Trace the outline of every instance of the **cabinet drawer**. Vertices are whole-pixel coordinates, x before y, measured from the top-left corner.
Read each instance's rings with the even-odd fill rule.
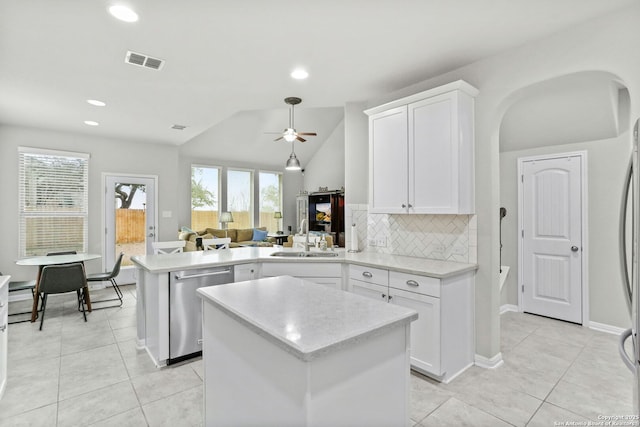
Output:
[[[389,282],[388,270],[357,265],[349,265],[349,278],[357,280],[369,282],[384,286],[388,286]]]
[[[440,279],[424,276],[390,271],[389,276],[389,286],[394,288],[436,297],[440,297]]]
[[[310,263],[298,262],[278,263],[266,262],[262,264],[262,276],[266,277],[273,276],[288,275],[296,277],[342,277],[342,268],[340,263]]]

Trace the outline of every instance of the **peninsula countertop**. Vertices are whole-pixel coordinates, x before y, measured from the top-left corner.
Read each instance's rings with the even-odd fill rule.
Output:
[[[304,361],[309,361],[333,351],[337,350],[417,319],[418,313],[411,309],[370,299],[357,295],[333,289],[301,279],[288,276],[278,276],[225,285],[200,288],[196,291],[205,301],[212,304],[252,330],[286,351]]]
[[[340,263],[353,264],[379,268],[384,268],[406,273],[424,275],[436,278],[445,278],[476,270],[477,264],[453,262],[423,258],[367,252],[349,253],[342,249],[336,249],[337,257],[275,257],[270,255],[275,252],[288,251],[299,251],[301,249],[285,248],[277,247],[251,247],[235,248],[227,250],[187,252],[172,254],[133,256],[132,261],[135,265],[153,273],[161,273],[198,268],[243,264],[255,262],[282,262]]]

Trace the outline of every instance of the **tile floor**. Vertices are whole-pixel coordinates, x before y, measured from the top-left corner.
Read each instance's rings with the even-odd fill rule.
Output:
[[[124,307],[93,311],[85,324],[76,309],[74,296],[50,296],[43,331],[38,331],[38,324],[24,323],[9,325],[8,389],[0,403],[0,426],[196,426],[202,423],[202,361],[198,359],[168,368],[156,369],[146,354],[135,348],[135,287],[126,285]],[[411,424],[415,427],[448,426],[553,426],[563,422],[599,422],[598,416],[632,414],[632,377],[617,355],[617,337],[549,319],[518,313],[504,313],[501,319],[502,351],[505,363],[497,369],[489,370],[473,367],[449,384],[440,384],[418,374],[412,375],[411,406]],[[20,311],[27,306],[26,302],[10,303],[10,312]],[[92,299],[99,299],[102,294],[111,296],[111,288],[92,293]]]

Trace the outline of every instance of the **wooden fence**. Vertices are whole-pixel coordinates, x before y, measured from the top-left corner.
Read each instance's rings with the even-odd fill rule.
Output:
[[[116,209],[116,244],[129,243],[134,243],[145,242],[146,226],[146,214],[145,210],[137,209]]]
[[[221,228],[221,225],[218,221],[218,211],[198,211],[192,210],[191,215],[191,229],[195,231],[203,230],[207,228]],[[228,228],[244,229],[252,227],[250,214],[247,212],[232,212],[234,222],[228,224]],[[273,217],[273,213],[269,212],[265,212],[260,214],[258,226],[267,227],[268,232],[274,232],[281,229],[278,225],[280,223]]]
[[[146,214],[144,210],[134,209],[116,209],[116,244],[145,242],[146,226]],[[221,228],[218,218],[218,211],[192,211],[190,228],[197,231],[209,228]],[[228,224],[228,228],[233,228],[240,229],[252,227],[249,212],[232,212],[234,222]],[[282,229],[277,219],[273,218],[273,213],[270,212],[260,213],[260,219],[259,226],[266,227],[268,231],[273,232]]]

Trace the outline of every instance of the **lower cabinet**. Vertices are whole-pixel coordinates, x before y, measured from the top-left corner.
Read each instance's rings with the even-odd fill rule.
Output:
[[[464,274],[450,278],[441,279],[373,268],[351,265],[349,269],[349,283],[348,288],[351,292],[370,298],[384,301],[413,309],[418,312],[418,319],[411,324],[411,368],[446,383],[473,364],[474,354],[474,337],[473,274]]]
[[[258,265],[255,263],[251,263],[249,264],[240,264],[234,266],[234,282],[238,282],[252,280],[258,278]]]
[[[270,277],[283,275],[287,275],[305,279],[315,283],[322,284],[337,289],[342,289],[342,263],[320,263],[298,262],[266,262],[262,264],[262,277]]]
[[[8,286],[9,276],[4,277],[0,276],[0,400],[2,397],[6,388],[7,376],[8,336]]]

